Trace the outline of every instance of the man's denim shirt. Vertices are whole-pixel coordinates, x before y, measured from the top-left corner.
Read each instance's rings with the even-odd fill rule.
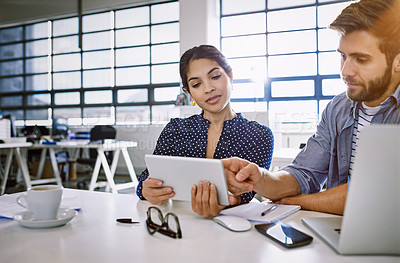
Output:
[[[295,176],[299,183],[303,194],[319,192],[327,179],[327,189],[348,182],[350,160],[353,130],[359,107],[361,106],[361,102],[354,102],[347,98],[346,94],[343,93],[333,98],[329,103],[324,111],[316,132],[307,142],[306,146],[298,155],[294,160],[291,165],[281,168]],[[381,104],[381,108],[373,118],[372,123],[400,124],[400,84],[396,90],[386,101]]]

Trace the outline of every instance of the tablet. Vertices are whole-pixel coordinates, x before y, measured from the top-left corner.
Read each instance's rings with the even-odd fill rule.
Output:
[[[145,155],[145,161],[151,178],[162,180],[164,182],[164,186],[171,186],[176,195],[171,199],[180,200],[191,201],[191,187],[198,184],[199,181],[208,181],[216,185],[219,204],[224,205],[229,205],[227,185],[223,165],[221,160],[215,159],[169,156],[155,155]]]

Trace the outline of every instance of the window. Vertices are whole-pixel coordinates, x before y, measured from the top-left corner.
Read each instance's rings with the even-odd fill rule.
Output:
[[[180,89],[179,78],[179,1],[168,1],[157,3],[82,15],[81,39],[79,26],[80,22],[77,16],[0,29],[0,109],[3,114],[10,114],[16,117],[18,126],[39,121],[43,125],[51,125],[52,118],[61,117],[68,119],[70,125],[85,124],[145,124],[154,122],[165,122],[169,120],[167,115],[160,119],[159,108],[173,105]],[[152,116],[157,116],[153,121]]]
[[[337,33],[327,27],[341,11],[345,7],[351,3],[347,0],[338,1],[326,0],[322,1],[310,0],[254,0],[245,5],[239,0],[221,0],[221,50],[227,57],[233,69],[234,75],[234,89],[232,93],[232,101],[236,111],[269,110],[270,127],[276,131],[309,131],[315,128],[320,113],[325,107],[328,100],[345,90],[344,85],[340,79],[340,59],[336,51],[339,37]]]

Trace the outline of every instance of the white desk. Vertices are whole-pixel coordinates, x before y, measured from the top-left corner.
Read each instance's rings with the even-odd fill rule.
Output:
[[[12,160],[13,155],[14,155],[17,161],[18,165],[22,172],[23,177],[26,185],[28,188],[31,187],[31,182],[27,165],[26,160],[21,153],[21,149],[25,149],[28,147],[32,146],[32,143],[28,143],[24,142],[26,143],[8,143],[0,144],[0,149],[4,149],[7,153],[6,158],[6,162],[5,162],[3,178],[0,188],[0,195],[4,194],[7,181],[11,166]]]
[[[110,189],[114,193],[118,193],[118,190],[135,187],[138,183],[134,168],[127,149],[133,147],[137,147],[137,142],[120,141],[101,144],[90,144],[71,141],[59,144],[37,144],[33,145],[32,149],[42,149],[42,151],[38,169],[38,176],[40,177],[43,170],[46,155],[48,150],[56,180],[61,180],[56,160],[55,151],[57,149],[96,149],[98,154],[90,183],[89,190],[92,191],[98,186],[97,181],[100,170],[102,166]],[[114,177],[120,155],[121,152],[125,162],[132,182],[116,185],[114,181]],[[110,168],[104,153],[108,151],[114,151],[113,161]],[[77,156],[74,156],[75,159]]]
[[[1,262],[35,262],[79,263],[96,262],[100,263],[137,262],[143,263],[150,262],[189,262],[193,263],[216,262],[260,262],[333,263],[343,262],[382,263],[400,263],[400,257],[384,256],[341,256],[336,253],[301,223],[301,217],[318,216],[326,216],[326,214],[304,211],[297,212],[283,221],[313,236],[314,240],[310,245],[292,249],[285,249],[257,232],[254,228],[247,232],[238,233],[229,231],[211,220],[197,215],[191,211],[189,202],[176,201],[160,206],[164,214],[169,211],[176,213],[179,218],[182,230],[183,239],[175,239],[156,233],[152,236],[148,234],[145,222],[147,208],[151,205],[145,201],[139,201],[135,195],[120,194],[116,195],[110,193],[65,189],[66,193],[79,196],[82,208],[78,215],[65,226],[47,229],[31,229],[20,226],[18,222],[6,219],[0,219],[0,254]],[[140,221],[140,225],[127,225],[116,223],[115,219],[121,217],[129,217]]]

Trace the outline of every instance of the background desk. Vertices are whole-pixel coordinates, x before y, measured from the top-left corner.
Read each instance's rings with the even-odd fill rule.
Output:
[[[211,220],[197,215],[191,211],[190,203],[176,201],[160,206],[164,214],[169,211],[176,213],[179,218],[183,235],[183,239],[172,239],[166,236],[156,233],[152,236],[148,234],[145,222],[147,208],[151,205],[145,201],[139,201],[135,195],[120,194],[116,195],[110,193],[65,189],[66,194],[79,196],[82,209],[73,220],[63,227],[44,229],[31,229],[22,227],[15,221],[0,218],[0,254],[1,262],[50,262],[65,263],[110,262],[114,263],[123,262],[188,262],[192,263],[217,262],[261,262],[326,263],[351,262],[396,263],[400,262],[400,257],[380,256],[341,256],[336,253],[301,223],[301,217],[318,216],[326,216],[326,214],[304,211],[297,212],[283,221],[313,236],[315,240],[308,246],[292,249],[285,249],[257,232],[254,228],[247,232],[238,233],[229,231]],[[140,225],[127,225],[116,223],[115,219],[121,217],[130,217],[140,221]]]
[[[71,141],[69,142],[54,144],[35,144],[31,149],[42,149],[37,175],[40,177],[43,169],[47,152],[48,151],[51,161],[56,181],[61,180],[56,160],[55,150],[70,149],[96,149],[98,154],[94,168],[89,189],[91,192],[97,187],[97,181],[101,166],[103,168],[109,188],[114,193],[118,193],[118,190],[135,187],[138,183],[134,168],[127,149],[133,147],[137,147],[137,142],[119,141],[101,144],[90,144]],[[124,159],[132,182],[116,185],[114,181],[114,177],[120,155],[121,152]],[[114,151],[114,157],[110,167],[106,158],[105,153],[107,151]],[[74,159],[76,159],[78,151],[77,150]]]
[[[0,149],[2,149],[6,150],[7,154],[6,155],[6,159],[4,167],[4,173],[2,176],[2,181],[0,191],[0,195],[4,194],[7,181],[11,166],[12,159],[13,155],[14,155],[18,164],[18,166],[22,173],[25,183],[28,188],[31,187],[31,182],[29,174],[29,171],[27,166],[26,159],[22,157],[26,154],[21,154],[21,149],[25,149],[32,146],[32,143],[3,143],[5,144],[0,144]]]

